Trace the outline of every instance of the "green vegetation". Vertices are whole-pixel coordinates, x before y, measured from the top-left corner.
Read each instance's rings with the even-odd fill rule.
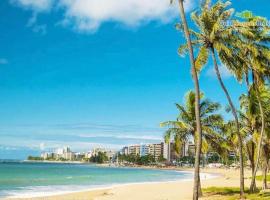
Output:
[[[34,161],[40,161],[45,160],[43,158],[35,156],[28,156],[27,160]]]
[[[265,178],[261,175],[258,176],[256,176],[256,180],[261,181]],[[270,179],[270,175],[267,175],[266,178],[266,179],[269,183]]]
[[[109,159],[106,154],[107,153],[102,152],[98,152],[98,154],[93,156],[90,158],[90,162],[101,164],[102,164],[108,161]]]
[[[204,199],[211,200],[234,200],[239,199],[239,192],[240,192],[239,188],[231,187],[211,187],[203,189],[204,197]],[[245,188],[245,198],[251,200],[256,200],[260,199],[265,200],[269,200],[270,198],[270,192],[261,192],[249,193],[249,189],[247,188]]]
[[[156,163],[155,159],[152,155],[148,155],[142,156],[141,157],[138,155],[128,154],[130,155],[123,155],[119,154],[118,156],[118,160],[121,162],[128,162],[129,164],[144,165],[149,165],[155,163]],[[161,157],[160,156],[159,161],[164,161],[164,159],[165,158]]]

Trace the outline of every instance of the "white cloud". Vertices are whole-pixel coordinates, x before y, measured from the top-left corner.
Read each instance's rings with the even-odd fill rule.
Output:
[[[51,8],[54,1],[55,0],[10,0],[11,3],[21,6],[25,8],[31,9],[35,11],[36,12],[46,11],[50,9]]]
[[[8,64],[8,60],[4,58],[0,58],[0,65],[3,65]]]
[[[81,0],[60,0],[61,5],[66,8],[66,15],[65,22],[75,21],[76,26],[79,30],[92,31],[96,30],[103,22],[114,21],[129,26],[137,26],[144,22],[155,21],[167,22],[178,15],[177,7],[170,5],[169,0],[153,0],[149,1],[141,0]],[[186,6],[189,10],[192,4],[187,4]]]
[[[149,141],[155,140],[159,141],[163,140],[162,136],[160,135],[161,136],[149,135],[140,135],[136,134],[132,135],[120,134],[121,135],[104,134],[92,135],[84,134],[80,134],[79,137],[86,138],[96,138],[101,137],[99,138],[105,137],[120,139],[124,140],[126,139],[143,140],[151,140]]]
[[[223,65],[219,65],[219,70],[222,77],[223,78],[227,79],[231,77],[232,77],[232,75],[230,71],[228,70],[226,66],[222,64]],[[206,72],[206,74],[207,76],[215,78],[216,77],[216,73],[214,68],[213,66],[209,68],[208,69]]]
[[[178,16],[178,11],[177,4],[171,5],[169,0],[11,0],[14,2],[24,7],[32,9],[35,12],[46,11],[52,8],[53,6],[57,8],[62,8],[65,14],[60,24],[72,26],[76,29],[80,31],[85,31],[92,32],[97,30],[103,23],[108,22],[117,22],[126,26],[132,27],[137,26],[152,21],[158,21],[165,23],[170,21]],[[193,4],[193,0],[190,0],[185,2],[185,7],[188,12],[191,9]]]

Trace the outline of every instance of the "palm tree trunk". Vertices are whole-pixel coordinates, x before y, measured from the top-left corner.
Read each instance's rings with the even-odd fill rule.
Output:
[[[184,28],[185,36],[188,46],[189,50],[189,54],[191,65],[192,78],[193,78],[195,89],[195,106],[196,124],[197,142],[196,146],[197,146],[196,150],[195,161],[194,178],[193,195],[193,200],[198,200],[200,193],[201,193],[200,188],[200,158],[202,142],[202,137],[201,133],[202,133],[201,129],[200,110],[200,91],[198,77],[197,72],[195,66],[195,62],[193,49],[192,45],[188,26],[186,18],[185,13],[183,2],[185,0],[178,0],[179,4],[180,16],[182,20]]]
[[[252,174],[254,173],[255,165],[254,157],[255,151],[255,145],[253,141],[251,141],[251,145],[249,146],[247,143],[246,146],[247,152],[250,163]]]
[[[264,190],[268,188],[267,185],[267,166],[266,164],[263,168],[263,179],[262,190]]]
[[[243,145],[242,138],[240,133],[240,129],[238,117],[237,112],[231,98],[227,89],[221,77],[219,69],[216,58],[214,49],[212,47],[211,51],[214,64],[215,71],[219,82],[225,94],[232,111],[232,113],[235,119],[237,133],[238,141],[239,154],[240,170],[240,198],[243,199],[244,199],[244,172],[243,153]]]
[[[260,116],[262,121],[261,125],[261,129],[259,141],[257,151],[257,156],[255,166],[254,173],[252,175],[252,179],[250,187],[250,192],[255,192],[256,188],[256,174],[258,169],[259,163],[261,152],[262,146],[262,142],[265,130],[265,121],[264,110],[262,106],[261,97],[260,99],[260,94],[257,87],[255,85],[255,88],[258,100],[260,112]]]

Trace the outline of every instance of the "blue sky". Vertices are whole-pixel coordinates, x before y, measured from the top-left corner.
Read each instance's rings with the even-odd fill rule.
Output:
[[[177,46],[183,42],[182,34],[174,30],[174,25],[178,20],[177,9],[173,6],[169,6],[168,1],[158,0],[146,2],[142,0],[115,0],[109,1],[79,0],[5,0],[0,2],[0,125],[0,158],[23,158],[28,154],[36,154],[42,150],[67,145],[71,146],[74,150],[87,150],[93,147],[104,146],[112,148],[119,148],[126,144],[156,142],[160,140],[164,131],[158,124],[163,121],[175,119],[177,113],[174,102],[182,102],[185,92],[194,88],[190,78],[189,63],[188,58],[182,58],[177,55]],[[210,62],[200,76],[201,88],[211,100],[227,104],[212,71]],[[252,10],[255,14],[270,17],[268,13],[269,8],[267,0],[233,0],[233,6],[237,11]],[[245,88],[237,84],[227,71],[223,70],[224,79],[235,101]],[[186,6],[188,11],[195,9],[198,1],[187,1]]]

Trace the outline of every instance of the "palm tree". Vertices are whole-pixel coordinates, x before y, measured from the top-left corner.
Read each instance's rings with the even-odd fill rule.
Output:
[[[247,80],[250,73],[253,79],[253,84],[250,86],[248,82],[247,83],[248,91],[252,90],[255,92],[255,96],[257,100],[259,109],[261,123],[261,127],[260,134],[257,151],[257,157],[253,173],[252,174],[252,179],[250,187],[250,191],[253,192],[256,190],[255,178],[258,169],[260,154],[261,156],[263,138],[265,134],[265,122],[264,109],[262,104],[261,95],[260,96],[261,91],[264,87],[265,79],[268,75],[269,78],[270,70],[269,66],[270,62],[270,48],[266,43],[270,42],[269,29],[268,27],[258,27],[256,26],[248,28],[252,31],[253,37],[243,37],[241,44],[239,44],[238,52],[239,56],[243,58],[244,62],[243,63],[243,69],[245,70],[246,78]],[[263,18],[259,17],[254,17],[248,20],[254,24],[264,23],[267,21]],[[247,94],[251,94],[250,92]]]
[[[195,105],[196,125],[197,138],[196,149],[195,166],[194,173],[193,200],[197,200],[199,197],[199,190],[200,170],[200,158],[202,142],[202,135],[201,137],[202,132],[201,128],[200,111],[199,107],[200,103],[200,90],[198,77],[197,72],[195,65],[195,62],[193,49],[192,45],[188,26],[185,14],[184,4],[184,0],[178,0],[180,16],[182,21],[186,40],[188,45],[189,55],[190,59],[192,76],[195,88]],[[170,0],[172,4],[174,0]]]
[[[242,137],[240,133],[240,126],[239,121],[238,114],[231,97],[224,83],[220,73],[217,57],[218,56],[222,63],[236,76],[238,80],[241,80],[244,71],[242,69],[242,60],[239,56],[234,54],[234,50],[237,49],[235,45],[239,43],[241,40],[239,35],[249,36],[253,34],[247,29],[230,26],[225,26],[227,25],[221,22],[231,19],[233,13],[233,9],[228,9],[230,2],[228,1],[224,3],[220,1],[213,5],[211,5],[211,0],[205,0],[201,7],[201,9],[192,13],[191,17],[194,22],[197,26],[198,32],[191,30],[193,40],[192,41],[193,46],[198,48],[198,52],[199,50],[197,61],[200,63],[207,63],[208,58],[211,57],[214,65],[214,69],[218,80],[221,87],[226,97],[232,112],[235,121],[236,133],[238,138],[240,165],[240,194],[241,198],[244,198],[244,173],[243,150],[243,146]],[[182,53],[186,52],[186,45],[182,45],[179,49],[179,52]]]
[[[259,126],[257,118],[258,118],[258,114],[257,97],[255,96],[253,91],[249,91],[247,95],[241,95],[240,100],[240,106],[241,110],[239,111],[240,119],[241,133],[243,137],[243,143],[245,144],[246,148],[247,155],[250,162],[251,169],[253,175],[255,168],[255,154],[256,144],[255,139],[259,130],[258,131]]]
[[[239,112],[240,114],[241,132],[244,136],[244,142],[246,139],[246,149],[248,157],[250,161],[252,171],[252,175],[256,174],[255,171],[257,170],[256,168],[255,153],[256,147],[258,151],[259,145],[256,146],[257,142],[256,142],[261,128],[261,132],[263,127],[260,127],[261,120],[260,118],[260,114],[259,103],[257,93],[254,89],[254,85],[251,87],[250,85],[247,95],[241,95],[240,100],[240,106],[241,110]],[[254,178],[254,183],[252,179],[251,184],[251,186],[254,188],[250,191],[254,191],[256,187],[256,183]],[[256,160],[258,160],[258,156],[257,158]]]
[[[270,99],[270,93],[269,88],[265,86],[261,86],[259,90],[257,89],[256,88],[254,83],[253,83],[250,88],[248,95],[242,95],[240,99],[242,111],[242,113],[245,113],[245,118],[250,120],[250,126],[247,126],[243,128],[245,132],[252,132],[253,138],[254,143],[257,143],[257,150],[256,161],[254,165],[254,167],[252,171],[252,179],[250,187],[250,191],[253,192],[256,190],[256,181],[255,183],[256,174],[261,156],[261,151],[265,151],[266,147],[262,148],[263,146],[263,141],[266,141],[265,138],[266,135],[264,135],[265,131],[269,128],[269,125],[266,119],[268,119],[269,115],[269,107],[268,103]],[[264,156],[262,157],[264,157],[268,154],[264,154]]]
[[[195,102],[195,94],[192,90],[186,93],[185,101],[185,105],[176,104],[179,114],[176,121],[169,121],[161,123],[161,126],[165,126],[169,127],[165,134],[165,141],[169,142],[171,138],[174,138],[175,144],[175,149],[178,150],[182,143],[186,143],[191,138],[193,138],[195,144],[197,142],[196,127]],[[204,99],[200,105],[200,114],[202,129],[202,140],[203,144],[207,144],[208,148],[212,149],[219,153],[222,157],[226,157],[228,153],[226,143],[221,134],[223,126],[223,119],[221,115],[217,113],[221,107],[219,103],[212,102],[208,99]],[[203,94],[201,94],[200,98],[203,98]],[[199,184],[200,187],[200,181]]]

